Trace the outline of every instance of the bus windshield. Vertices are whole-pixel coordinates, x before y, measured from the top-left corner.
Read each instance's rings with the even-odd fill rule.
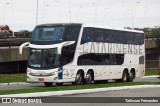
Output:
[[[53,44],[60,43],[64,41],[77,41],[78,39],[79,34],[81,26],[79,25],[40,25],[42,26],[37,26],[34,30],[31,37],[31,43],[33,44],[44,45]]]
[[[53,68],[57,68],[59,64],[59,56],[57,52],[57,48],[51,49],[32,49],[32,47],[29,51],[28,62],[29,67],[38,68],[46,68],[48,69]]]
[[[33,32],[31,40],[36,41],[62,41],[63,37],[64,27],[54,26],[39,26],[35,28]]]

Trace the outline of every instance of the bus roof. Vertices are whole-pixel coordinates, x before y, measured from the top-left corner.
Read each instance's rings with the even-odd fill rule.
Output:
[[[82,25],[83,27],[87,27],[100,28],[105,29],[116,30],[130,32],[143,33],[145,33],[143,31],[135,30],[125,29],[121,28],[107,27],[109,26],[105,27],[107,26],[95,25],[90,24],[78,23],[49,23],[45,24],[41,24],[36,26],[62,26],[60,25],[65,26],[72,25],[70,26],[74,25],[72,26],[77,25]]]

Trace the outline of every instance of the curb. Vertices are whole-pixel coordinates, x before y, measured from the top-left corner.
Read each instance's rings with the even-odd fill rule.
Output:
[[[127,90],[135,89],[146,88],[153,88],[160,87],[160,85],[138,85],[134,86],[127,86],[117,87],[101,88],[89,89],[73,90],[63,91],[59,91],[43,92],[30,93],[18,94],[14,94],[4,95],[0,95],[0,97],[39,97],[54,96],[69,95],[77,94],[92,93],[98,92],[111,91]]]
[[[154,75],[150,76],[144,76],[140,78],[156,78],[160,75]]]
[[[0,85],[20,85],[25,84],[29,84],[31,83],[23,82],[15,82],[11,83],[0,83]]]

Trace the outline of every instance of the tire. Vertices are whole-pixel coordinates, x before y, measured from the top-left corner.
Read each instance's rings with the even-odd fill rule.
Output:
[[[44,85],[48,87],[53,85],[53,83],[49,82],[44,82]]]
[[[87,71],[85,82],[87,84],[91,84],[91,83],[93,80],[93,75],[91,71],[89,71],[88,73]]]
[[[76,75],[75,82],[71,83],[74,85],[78,85],[83,84],[83,80],[82,71],[79,71]]]
[[[133,81],[135,77],[135,73],[132,71],[131,71],[128,78],[128,82],[133,82]]]
[[[129,77],[128,73],[126,72],[128,71],[124,71],[122,75],[122,80],[121,78],[122,82],[127,82]]]
[[[116,82],[127,82],[129,78],[129,76],[127,72],[128,71],[123,71],[122,78],[121,79],[117,79]]]
[[[62,86],[64,84],[62,83],[54,83],[58,86]]]

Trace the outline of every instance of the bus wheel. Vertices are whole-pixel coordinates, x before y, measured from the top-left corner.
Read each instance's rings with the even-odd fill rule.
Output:
[[[116,79],[116,82],[127,82],[129,77],[128,73],[126,72],[128,71],[123,71],[122,78],[120,79]]]
[[[45,86],[47,86],[48,87],[53,85],[53,83],[49,82],[44,82]]]
[[[129,76],[127,72],[128,71],[124,71],[122,75],[122,77],[121,81],[123,82],[127,82]]]
[[[62,86],[64,84],[62,83],[54,83],[58,86]]]
[[[85,81],[88,85],[89,84],[93,81],[93,75],[91,71],[90,71],[88,72],[87,72]]]
[[[128,82],[133,82],[133,81],[135,77],[135,74],[132,70],[129,75]]]
[[[82,71],[79,71],[76,75],[75,82],[71,83],[74,85],[84,84],[83,83]]]

